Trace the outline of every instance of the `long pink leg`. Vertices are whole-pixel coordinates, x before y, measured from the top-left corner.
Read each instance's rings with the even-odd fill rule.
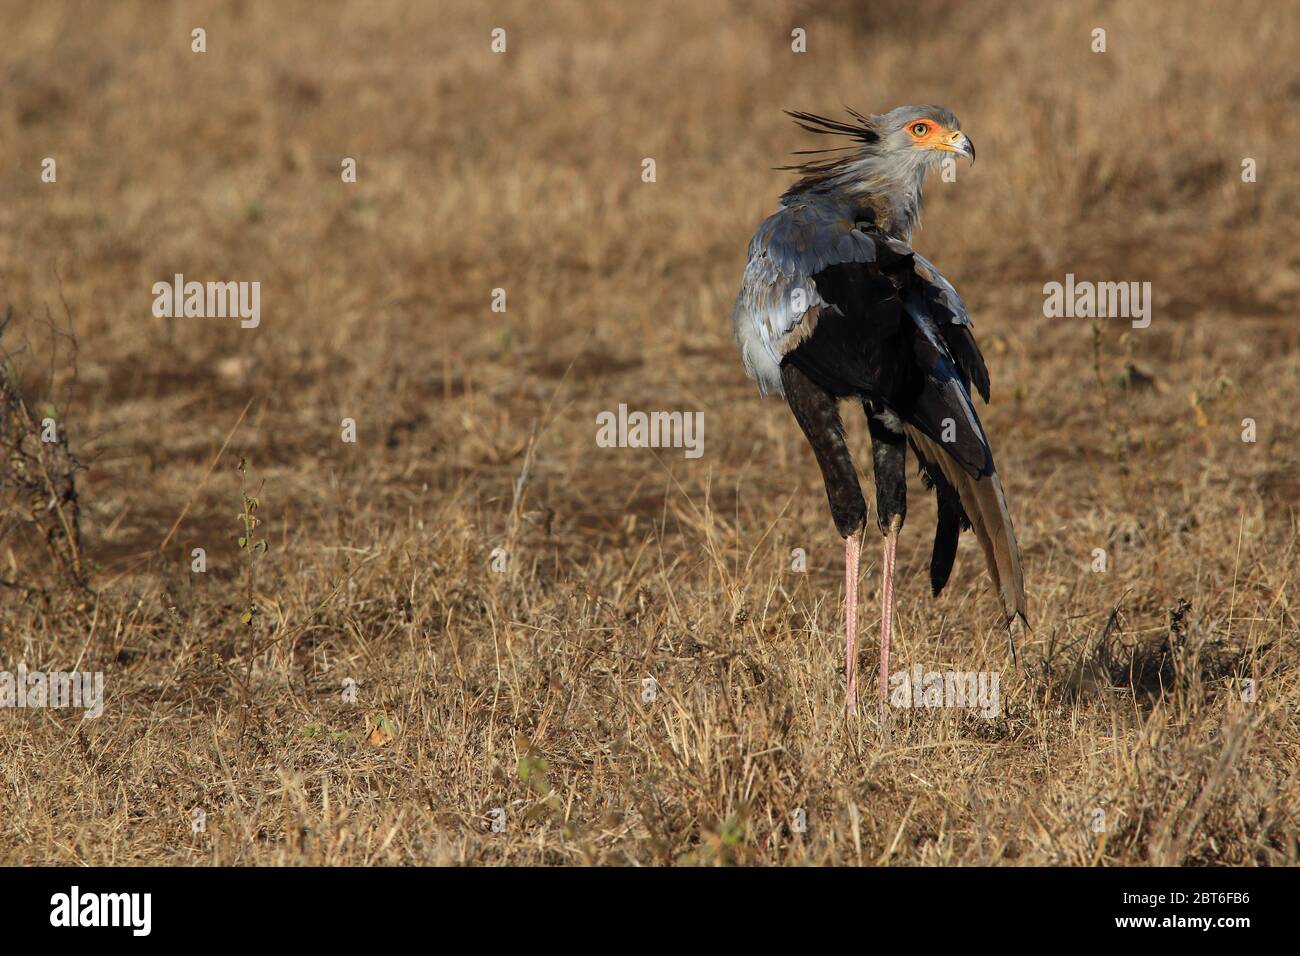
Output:
[[[845,630],[846,638],[845,649],[846,659],[845,663],[847,690],[848,695],[846,711],[849,715],[856,715],[856,646],[857,592],[860,546],[857,534],[853,534],[845,539],[846,595],[846,621]]]
[[[882,592],[881,598],[882,610],[879,690],[881,714],[884,715],[888,696],[889,660],[892,619],[893,593],[893,577],[898,528],[892,526],[884,539],[883,549]]]

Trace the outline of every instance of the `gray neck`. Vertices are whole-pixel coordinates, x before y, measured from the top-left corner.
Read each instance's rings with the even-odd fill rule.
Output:
[[[910,150],[904,153],[879,155],[867,152],[846,160],[819,176],[810,177],[795,184],[782,199],[795,199],[801,194],[825,195],[840,198],[860,209],[871,211],[876,225],[887,233],[906,242],[910,242],[912,230],[920,221],[923,182],[927,168],[927,157],[922,152]]]

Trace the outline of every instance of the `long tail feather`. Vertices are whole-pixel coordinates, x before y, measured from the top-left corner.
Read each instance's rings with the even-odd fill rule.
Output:
[[[908,437],[917,453],[940,470],[957,495],[984,553],[988,570],[1001,599],[1008,624],[1017,616],[1027,623],[1021,557],[1000,479],[995,472],[978,479],[971,475],[937,443],[909,424],[906,428]]]
[[[936,495],[938,503],[938,516],[930,567],[930,575],[933,595],[938,596],[949,580],[955,559],[964,517],[955,494],[940,473],[938,479],[943,486],[936,485]]]

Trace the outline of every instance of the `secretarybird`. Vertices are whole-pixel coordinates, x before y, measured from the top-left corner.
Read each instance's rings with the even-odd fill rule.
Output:
[[[950,577],[961,529],[974,530],[1005,613],[1009,642],[1013,618],[1025,619],[1025,599],[1019,550],[990,446],[971,399],[971,385],[988,402],[989,376],[964,305],[951,283],[910,245],[912,230],[919,222],[924,176],[950,153],[974,160],[976,150],[952,112],[935,106],[904,106],[880,115],[864,116],[850,109],[848,123],[802,112],[788,113],[808,132],[848,136],[853,144],[812,154],[847,151],[847,155],[784,167],[802,174],[753,236],[732,322],[746,370],[763,393],[782,393],[811,446],[823,476],[834,524],[845,541],[846,583],[845,662],[849,712],[856,712],[856,598],[861,533],[866,525],[867,509],[837,411],[841,398],[862,402],[871,436],[878,526],[883,535],[881,606],[880,692],[882,712],[887,698],[896,541],[906,514],[905,457],[909,445],[918,460],[923,482],[937,493],[938,517],[930,568],[932,591],[937,596]]]

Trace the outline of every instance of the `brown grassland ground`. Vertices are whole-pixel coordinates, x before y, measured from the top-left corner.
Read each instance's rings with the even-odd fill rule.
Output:
[[[24,3],[0,3],[0,293],[7,382],[59,423],[76,458],[84,587],[72,585],[10,487],[0,508],[0,667],[103,671],[108,703],[97,721],[70,710],[0,710],[0,862],[77,864],[674,863],[845,864],[1294,864],[1300,851],[1300,667],[1296,578],[1300,502],[1298,36],[1294,5],[1261,0],[1227,3],[686,2]],[[884,734],[870,705],[878,623],[875,531],[864,549],[861,668],[868,707],[856,723],[842,718],[842,554],[811,453],[782,402],[761,401],[740,367],[728,320],[749,237],[790,177],[771,168],[814,143],[780,109],[878,111],[906,102],[940,102],[960,116],[981,157],[953,183],[931,181],[918,243],[966,296],[994,381],[989,427],[1025,556],[1031,623],[1013,670],[978,547],[966,536],[948,592],[932,600],[926,579],[934,505],[915,483],[900,552],[895,661],[1001,674],[1002,713],[898,709]],[[1153,324],[1043,318],[1043,285],[1070,272],[1082,279],[1151,281]],[[151,284],[174,275],[262,283],[262,323],[153,317]],[[595,447],[595,415],[618,407],[704,412],[705,454]],[[241,551],[241,459],[269,550]],[[868,462],[863,417],[845,410],[860,465]],[[192,27],[207,28],[208,53],[189,52]],[[358,158],[359,182],[340,182],[343,156]],[[489,52],[495,26],[507,28],[508,53]],[[38,179],[45,156],[57,158],[57,184]],[[1089,51],[1094,26],[1107,29],[1108,52]],[[789,51],[795,26],[807,29],[808,53]],[[793,548],[807,550],[807,574],[789,570]],[[207,573],[191,572],[191,549],[206,548]],[[340,441],[342,418],[356,419],[357,443]],[[1242,158],[1258,161],[1258,182],[1242,182]],[[641,182],[642,158],[657,160],[657,182]]]

